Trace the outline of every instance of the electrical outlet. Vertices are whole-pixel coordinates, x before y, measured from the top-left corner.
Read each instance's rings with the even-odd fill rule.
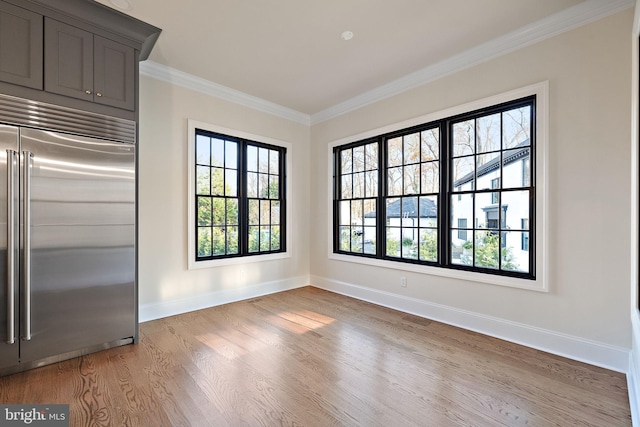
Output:
[[[407,281],[406,277],[401,277],[400,280],[400,286],[403,287],[407,287]]]

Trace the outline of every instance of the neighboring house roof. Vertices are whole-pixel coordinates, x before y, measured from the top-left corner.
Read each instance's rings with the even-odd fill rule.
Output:
[[[508,151],[508,155],[504,156],[503,161],[503,165],[507,165],[521,159],[528,157],[530,152],[530,143],[528,138],[520,143],[513,149]],[[500,162],[499,157],[497,157],[478,168],[477,175],[478,178],[498,169]],[[453,187],[457,187],[474,180],[474,173],[471,172],[454,182]]]
[[[399,199],[391,203],[387,206],[387,218],[399,218],[403,217],[408,218],[418,218],[418,212],[420,218],[437,218],[437,209],[436,205],[432,199],[424,197],[411,196]],[[369,212],[364,215],[365,218],[376,218],[376,212]],[[419,199],[419,211],[416,205]],[[400,203],[402,199],[403,204]]]

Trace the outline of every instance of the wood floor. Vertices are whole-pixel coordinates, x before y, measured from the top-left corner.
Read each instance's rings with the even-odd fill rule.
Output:
[[[620,374],[317,289],[309,287],[140,324],[141,344],[117,348],[6,377],[0,379],[0,403],[69,403],[71,426],[437,426],[631,426],[625,375]]]

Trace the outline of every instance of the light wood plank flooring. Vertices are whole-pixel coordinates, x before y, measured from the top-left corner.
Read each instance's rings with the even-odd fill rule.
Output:
[[[625,375],[620,374],[310,287],[290,291],[140,324],[141,344],[117,348],[6,377],[0,379],[0,403],[70,403],[72,426],[417,426],[631,426]]]

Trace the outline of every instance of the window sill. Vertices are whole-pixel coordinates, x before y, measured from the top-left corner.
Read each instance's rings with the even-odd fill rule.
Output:
[[[330,253],[328,259],[345,262],[362,264],[376,267],[393,269],[422,274],[475,282],[486,284],[516,288],[541,292],[548,292],[548,288],[545,282],[539,278],[533,280],[516,278],[503,276],[436,267],[406,263],[392,261]],[[544,274],[539,275],[544,277]]]
[[[247,264],[291,258],[291,254],[288,250],[287,252],[263,255],[240,256],[240,257],[227,258],[199,261],[189,260],[188,270],[220,267],[234,265]]]

